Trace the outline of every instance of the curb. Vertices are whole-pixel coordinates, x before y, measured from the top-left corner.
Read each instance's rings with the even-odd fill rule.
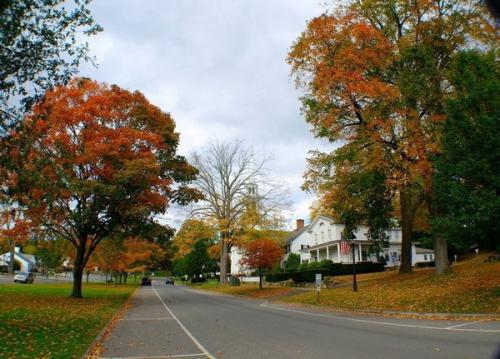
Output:
[[[137,287],[131,294],[127,300],[125,301],[117,311],[110,319],[96,337],[81,357],[81,359],[87,359],[98,358],[93,351],[101,344],[102,344],[108,333],[112,329],[116,322],[123,314],[128,308],[128,306],[136,292],[139,287]]]

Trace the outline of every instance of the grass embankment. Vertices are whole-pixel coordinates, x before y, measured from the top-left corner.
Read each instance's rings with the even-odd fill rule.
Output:
[[[80,358],[108,322],[127,299],[136,287],[136,285],[123,285],[115,287],[97,284],[84,284],[83,299],[70,298],[71,284],[1,284],[0,289],[0,358]]]
[[[377,273],[371,273],[358,275],[358,292],[354,293],[351,287],[352,279],[351,275],[335,277],[335,281],[346,286],[329,289],[322,289],[320,303],[317,303],[316,291],[312,290],[299,292],[294,288],[270,286],[260,290],[257,285],[245,284],[238,287],[221,286],[216,282],[190,285],[196,288],[230,294],[266,299],[277,299],[288,303],[305,304],[344,310],[400,311],[404,312],[439,313],[500,314],[500,262],[490,263],[484,263],[487,255],[483,255],[454,265],[452,273],[435,277],[432,268],[415,269],[413,273],[405,274],[400,274],[395,270]]]
[[[290,293],[290,292],[295,289],[287,287],[265,287],[261,290],[259,289],[258,284],[242,284],[239,286],[221,286],[218,281],[207,281],[209,282],[193,284],[185,283],[189,286],[193,288],[217,292],[225,294],[243,296],[254,298],[269,299],[274,298],[281,297]]]
[[[400,274],[396,271],[360,275],[358,284],[359,292],[355,293],[350,286],[338,288],[322,290],[320,306],[349,310],[368,310],[443,313],[475,313],[500,314],[500,262],[490,263],[484,263],[485,255],[456,264],[450,274],[435,276],[432,269],[418,269],[408,274]],[[315,292],[307,292],[282,299],[286,302],[317,305]],[[338,282],[345,283],[352,283],[352,276],[335,277]]]

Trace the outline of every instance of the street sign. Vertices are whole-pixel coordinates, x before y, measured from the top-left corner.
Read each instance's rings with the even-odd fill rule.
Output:
[[[320,291],[322,283],[322,274],[320,273],[316,273],[315,281],[316,285],[317,292],[318,291]]]
[[[315,279],[317,295],[317,301],[319,304],[320,297],[320,293],[322,282],[322,274],[320,273],[316,273]]]

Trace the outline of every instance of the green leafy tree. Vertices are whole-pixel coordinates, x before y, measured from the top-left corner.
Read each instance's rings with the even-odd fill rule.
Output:
[[[290,253],[288,256],[286,261],[285,262],[285,269],[288,270],[297,269],[300,264],[300,255],[295,253]]]
[[[65,4],[65,0],[1,0],[0,6],[0,134],[5,134],[8,128],[20,121],[22,114],[34,104],[46,90],[56,85],[67,83],[77,72],[81,60],[87,61],[91,60],[88,54],[88,45],[79,41],[78,37],[82,34],[89,36],[101,31],[101,27],[95,23],[88,8],[90,0],[74,0],[74,4]]]
[[[191,276],[198,276],[204,273],[213,271],[214,267],[216,267],[216,261],[209,256],[208,250],[209,243],[205,240],[198,240],[194,245],[193,249],[185,258],[185,273]]]
[[[500,243],[500,75],[498,62],[493,53],[485,54],[471,51],[459,53],[454,59],[450,71],[450,82],[454,89],[454,96],[447,103],[447,119],[444,125],[442,153],[436,158],[436,172],[434,176],[434,202],[439,215],[431,221],[433,230],[444,236],[455,250],[464,250],[475,244],[487,249],[499,249]]]

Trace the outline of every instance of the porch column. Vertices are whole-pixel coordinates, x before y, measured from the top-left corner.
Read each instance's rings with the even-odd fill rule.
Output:
[[[337,243],[337,255],[338,263],[341,263],[340,247],[340,242],[338,245]]]
[[[319,261],[319,248],[315,251],[317,252],[316,257],[316,261]]]
[[[327,246],[326,249],[326,253],[327,259],[330,259],[329,250],[329,246]]]
[[[358,257],[358,261],[362,261],[362,246],[360,242],[358,245],[358,250],[359,248],[358,252],[359,256]]]

